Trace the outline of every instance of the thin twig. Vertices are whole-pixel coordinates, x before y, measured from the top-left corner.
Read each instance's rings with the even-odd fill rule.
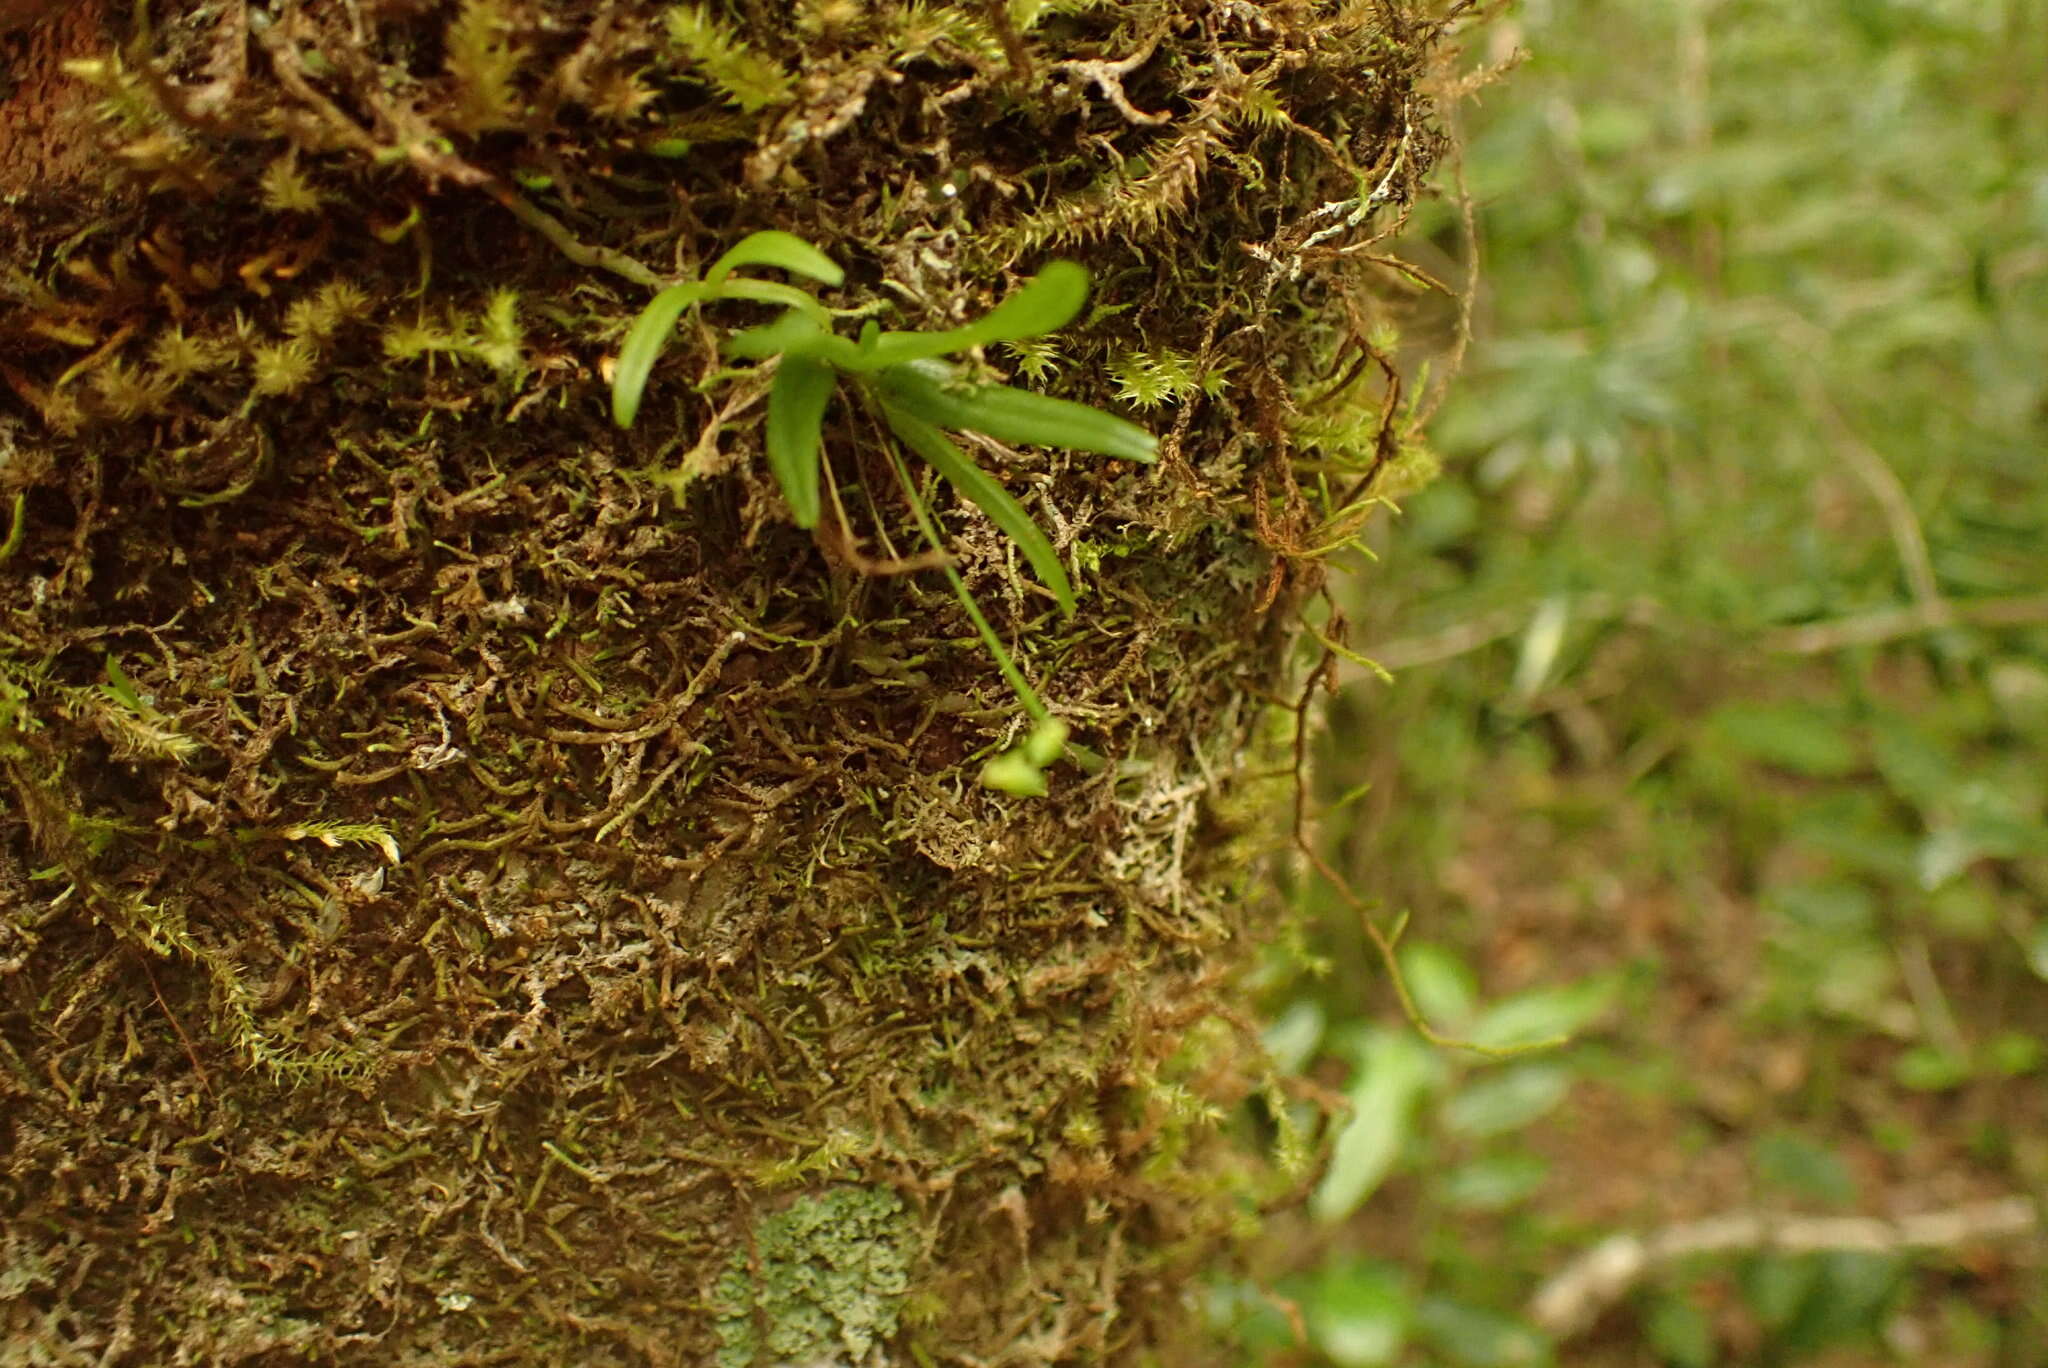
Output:
[[[1454,339],[1440,373],[1432,377],[1432,385],[1411,421],[1413,430],[1425,430],[1446,399],[1453,379],[1462,371],[1474,335],[1474,319],[1483,258],[1483,245],[1474,202],[1467,179],[1462,128],[1455,108],[1447,114],[1452,134],[1451,166],[1461,231],[1467,254],[1464,288],[1457,295],[1458,309]]]
[[[1938,614],[1946,609],[1931,562],[1929,549],[1917,514],[1899,478],[1882,455],[1861,438],[1829,394],[1817,374],[1808,369],[1800,383],[1803,399],[1827,429],[1837,452],[1880,505],[1914,599],[1923,610]]]
[[[560,221],[503,184],[493,180],[487,188],[492,197],[522,222],[539,233],[575,264],[588,268],[605,270],[634,284],[658,290],[665,284],[661,277],[642,263],[611,248],[586,244],[579,239]]]
[[[149,980],[155,999],[182,1045],[202,1087],[210,1097],[217,1097],[211,1086],[210,1077],[201,1061],[193,1044],[176,1015],[171,1010],[163,995],[147,956],[147,952],[141,952],[140,961]]]
[[[2009,1197],[1893,1219],[1800,1216],[1769,1213],[1731,1213],[1637,1235],[1614,1235],[1574,1258],[1557,1274],[1545,1281],[1528,1303],[1527,1314],[1540,1329],[1561,1339],[1582,1331],[1644,1278],[1660,1267],[1699,1253],[1739,1253],[1763,1249],[1784,1253],[1847,1251],[1886,1254],[1917,1248],[1941,1248],[1983,1240],[2032,1234],[2040,1223],[2036,1204],[2028,1198]]]
[[[1902,939],[1896,947],[1904,981],[1924,1027],[1936,1046],[1951,1056],[1967,1056],[1969,1050],[1951,1006],[1933,967],[1927,937],[1914,933]]]
[[[1009,12],[1008,0],[985,0],[985,8],[991,26],[994,30],[1004,51],[1012,79],[1022,85],[1029,85],[1034,77],[1034,70],[1028,50],[1023,43]]]
[[[1122,85],[1122,77],[1135,71],[1152,57],[1158,42],[1154,38],[1130,57],[1114,62],[1103,60],[1069,60],[1057,64],[1053,70],[1073,74],[1088,79],[1096,88],[1127,121],[1140,125],[1154,126],[1170,122],[1172,116],[1167,113],[1153,114],[1138,110],[1129,99]]]
[[[1392,927],[1383,927],[1345,877],[1313,846],[1308,795],[1307,742],[1312,730],[1307,724],[1307,713],[1318,685],[1334,677],[1338,652],[1326,642],[1322,656],[1305,677],[1300,695],[1294,704],[1295,730],[1293,749],[1293,846],[1355,915],[1384,968],[1400,1008],[1411,1029],[1432,1045],[1502,1059],[1550,1049],[1566,1043],[1565,1036],[1506,1046],[1492,1046],[1444,1035],[1429,1023],[1414,1000],[1398,958],[1397,948],[1406,918],[1398,918]]]
[[[2031,626],[2048,623],[2048,594],[1941,602],[1875,611],[1846,618],[1782,629],[1765,635],[1759,643],[1766,650],[1784,654],[1815,655],[1862,645],[1874,645],[1959,625],[1983,627]]]
[[[542,236],[578,266],[608,271],[639,286],[658,289],[664,281],[645,265],[612,249],[585,244],[557,219],[530,202],[491,173],[437,147],[434,140],[422,135],[405,138],[403,148],[388,149],[310,83],[302,56],[293,40],[298,16],[294,9],[283,19],[257,30],[257,38],[270,56],[276,76],[287,91],[315,113],[344,144],[379,162],[400,154],[426,174],[430,182],[442,177],[468,187],[481,188],[519,220]],[[401,122],[388,108],[383,113],[388,122]]]
[[[1889,608],[1847,617],[1762,632],[1749,643],[1756,649],[1771,654],[1820,655],[1860,646],[1878,645],[1956,626],[1991,628],[2048,625],[2048,594],[1994,597]],[[1453,659],[1517,635],[1526,628],[1541,605],[1532,603],[1489,611],[1430,633],[1371,644],[1366,652],[1375,663],[1394,672]],[[1570,608],[1576,619],[1620,618],[1635,626],[1685,626],[1656,600],[1643,596],[1627,598],[1595,593],[1574,597]],[[1695,624],[1700,631],[1713,630],[1709,624]]]

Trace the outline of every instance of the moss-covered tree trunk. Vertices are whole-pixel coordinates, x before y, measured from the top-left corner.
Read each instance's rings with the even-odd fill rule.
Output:
[[[598,0],[13,2],[0,15],[0,1363],[1017,1363],[1194,1358],[1186,1276],[1276,1191],[1271,1142],[1223,1120],[1263,1078],[1243,1016],[1222,1007],[1257,929],[1245,875],[1286,710],[1274,707],[1316,562],[1414,462],[1377,329],[1394,282],[1365,249],[1410,203],[1439,149],[1420,84],[1443,30],[1409,0],[603,3]],[[981,443],[974,454],[1050,534],[1081,595],[1066,619],[986,517],[932,486],[948,555],[1077,747],[1042,800],[993,795],[974,776],[1018,731],[1014,697],[918,535],[875,428],[835,410],[825,446],[839,511],[798,532],[759,452],[766,368],[720,358],[720,338],[767,316],[742,302],[687,314],[630,432],[610,423],[606,383],[622,334],[658,284],[691,276],[743,234],[772,226],[806,237],[849,268],[827,305],[891,329],[950,327],[1058,255],[1091,268],[1091,312],[1062,334],[980,356],[988,373],[1126,414],[1163,435],[1156,467]]]

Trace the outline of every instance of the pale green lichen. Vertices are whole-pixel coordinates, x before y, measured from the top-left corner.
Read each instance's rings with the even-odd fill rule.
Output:
[[[908,1286],[912,1238],[904,1208],[895,1194],[883,1188],[844,1186],[801,1198],[755,1223],[751,1244],[733,1249],[715,1289],[719,1368],[748,1368],[756,1364],[860,1362],[877,1342],[894,1334]]]

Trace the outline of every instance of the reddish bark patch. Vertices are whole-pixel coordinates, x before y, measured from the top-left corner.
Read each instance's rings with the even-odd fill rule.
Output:
[[[74,185],[90,171],[99,153],[93,126],[94,93],[85,84],[64,73],[64,62],[95,54],[108,45],[104,30],[105,0],[0,0],[0,224],[16,229],[17,201],[32,190],[42,194]]]

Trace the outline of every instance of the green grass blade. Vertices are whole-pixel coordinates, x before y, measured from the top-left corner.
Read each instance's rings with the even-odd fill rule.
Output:
[[[766,447],[770,467],[801,528],[816,527],[821,511],[821,433],[823,416],[838,379],[831,367],[802,356],[784,354],[773,379],[768,398],[766,422]]]
[[[717,259],[706,274],[704,284],[709,291],[718,292],[733,270],[748,266],[769,266],[805,276],[835,287],[843,282],[844,272],[836,263],[802,238],[780,230],[766,230],[749,235]]]
[[[639,315],[626,335],[614,370],[612,390],[614,424],[623,429],[632,427],[652,367],[667,345],[680,313],[703,298],[703,285],[688,282],[661,290]]]
[[[1000,441],[1088,452],[1143,463],[1156,460],[1157,439],[1143,428],[1089,406],[1002,385],[948,385],[940,374],[922,365],[892,367],[879,377],[879,384],[893,400],[937,426],[981,433]]]
[[[1011,495],[931,423],[885,398],[881,406],[889,427],[905,445],[929,462],[958,492],[982,509],[1016,544],[1042,582],[1051,590],[1063,613],[1071,616],[1076,606],[1073,587],[1049,539]]]

